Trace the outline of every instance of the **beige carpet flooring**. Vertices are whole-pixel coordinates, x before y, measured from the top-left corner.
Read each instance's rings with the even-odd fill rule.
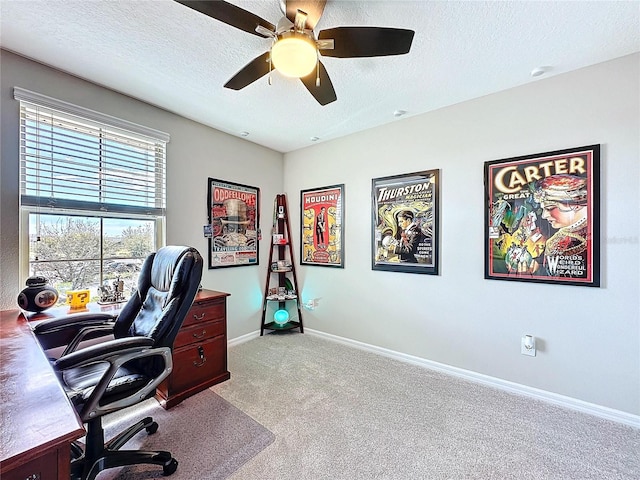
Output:
[[[177,471],[169,477],[163,477],[161,466],[149,465],[131,466],[106,470],[100,473],[96,480],[144,480],[169,478],[173,480],[221,480],[226,478],[258,452],[274,441],[274,435],[261,425],[212,391],[206,390],[185,400],[166,412],[153,397],[133,407],[106,416],[103,422],[105,426],[105,438],[108,439],[147,416],[151,416],[159,425],[157,432],[148,436],[144,430],[127,443],[123,449],[168,450],[179,463]]]
[[[230,478],[236,480],[412,479],[633,480],[640,479],[640,430],[464,380],[339,344],[308,334],[290,333],[267,335],[233,347],[228,351],[231,380],[211,388],[275,434],[275,441],[238,469]]]

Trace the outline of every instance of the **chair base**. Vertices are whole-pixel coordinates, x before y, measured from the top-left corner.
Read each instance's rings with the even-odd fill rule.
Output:
[[[157,451],[121,450],[119,449],[144,428],[150,436],[157,431],[158,425],[151,417],[147,417],[119,434],[108,442],[104,443],[104,433],[100,417],[87,423],[86,445],[84,451],[76,442],[71,447],[71,480],[94,480],[101,471],[111,468],[142,464],[162,465],[164,477],[170,475],[176,471],[178,463],[168,451]]]

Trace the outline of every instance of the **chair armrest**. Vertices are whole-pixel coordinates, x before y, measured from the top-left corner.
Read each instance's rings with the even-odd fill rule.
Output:
[[[33,328],[34,333],[45,350],[66,345],[70,345],[65,352],[73,351],[82,340],[104,336],[112,333],[116,316],[112,314],[102,313],[86,313],[82,314],[69,315],[41,322]]]
[[[45,320],[35,326],[33,330],[36,335],[41,335],[59,331],[68,328],[74,328],[78,329],[84,327],[94,325],[103,325],[106,323],[115,321],[116,317],[115,315],[103,313],[85,313],[81,314],[69,315],[48,320]]]
[[[77,350],[82,341],[106,336],[112,334],[114,329],[114,323],[110,323],[103,325],[98,325],[80,328],[77,332],[75,336],[67,345],[60,357],[65,356]]]
[[[139,403],[141,398],[146,398],[154,393],[157,386],[171,373],[173,365],[171,349],[167,347],[159,347],[153,348],[153,339],[146,337],[133,337],[131,338],[118,339],[85,348],[61,358],[54,363],[54,368],[59,371],[90,364],[97,362],[108,362],[109,366],[91,392],[79,414],[81,419],[85,422],[93,418]],[[161,359],[163,363],[162,371],[143,386],[137,389],[127,396],[104,404],[103,396],[121,366],[133,360],[145,358],[146,357],[155,357]]]
[[[117,339],[90,346],[63,356],[53,363],[54,368],[58,370],[64,370],[80,366],[84,364],[100,361],[108,361],[109,357],[122,353],[132,348],[142,349],[151,347],[153,344],[153,339],[146,337],[128,337],[130,338]]]

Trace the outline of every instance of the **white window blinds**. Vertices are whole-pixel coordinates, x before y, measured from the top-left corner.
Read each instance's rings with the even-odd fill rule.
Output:
[[[165,214],[166,159],[165,154],[168,135],[21,89],[16,87],[13,94],[20,102],[20,166],[21,205],[61,209],[150,216],[161,216]]]

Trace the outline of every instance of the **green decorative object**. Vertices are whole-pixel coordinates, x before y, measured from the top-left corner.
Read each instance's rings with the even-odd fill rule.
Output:
[[[285,288],[287,292],[292,291],[294,291],[294,288],[292,283],[289,278],[285,278]]]

